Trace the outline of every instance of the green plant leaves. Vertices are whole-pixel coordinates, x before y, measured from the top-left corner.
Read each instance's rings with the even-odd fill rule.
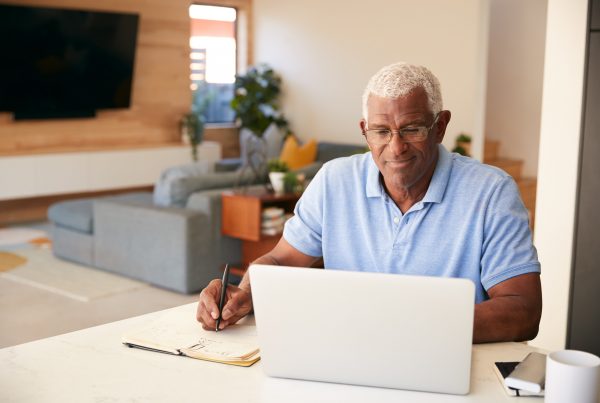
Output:
[[[235,94],[230,104],[242,126],[250,130],[258,137],[262,137],[263,133],[271,123],[275,123],[279,128],[287,128],[288,124],[287,119],[279,112],[278,99],[281,92],[281,78],[267,65],[263,64],[255,67],[250,67],[245,75],[237,75],[234,86]]]

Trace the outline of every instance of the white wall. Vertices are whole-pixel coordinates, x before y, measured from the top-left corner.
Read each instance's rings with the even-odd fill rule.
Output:
[[[537,171],[543,76],[547,0],[491,0],[490,13],[487,76],[488,82],[487,91],[485,137],[501,141],[500,155],[524,160],[524,174],[529,177],[536,176]]]
[[[133,150],[91,151],[76,153],[54,153],[7,157],[0,157],[0,201],[21,198],[96,191],[152,185],[157,182],[163,170],[177,165],[188,164],[192,162],[190,146],[176,145],[172,146],[141,148]],[[209,167],[221,158],[221,144],[205,140],[197,149],[198,161],[207,163]]]
[[[380,67],[398,61],[406,61],[427,66],[440,78],[446,108],[454,113],[444,143],[451,148],[459,131],[471,133],[474,139],[474,156],[481,157],[485,106],[485,91],[487,52],[487,14],[489,10],[488,0],[421,0],[376,0],[366,1],[327,0],[282,1],[278,0],[254,0],[254,63],[267,62],[281,74],[284,81],[284,111],[290,120],[292,129],[302,139],[313,138],[350,143],[363,141],[357,124],[361,116],[361,94],[368,80]]]
[[[542,268],[542,285],[544,305],[539,335],[532,344],[552,350],[564,348],[566,340],[573,243],[580,142],[586,47],[587,0],[548,0],[548,5],[540,146],[538,176],[535,240]]]

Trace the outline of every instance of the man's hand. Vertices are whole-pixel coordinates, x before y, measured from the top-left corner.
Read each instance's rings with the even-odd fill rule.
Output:
[[[228,285],[226,292],[226,302],[222,314],[219,329],[223,329],[237,321],[253,310],[249,272],[245,272],[239,287]],[[292,247],[282,236],[278,243],[273,250],[255,260],[253,263],[260,264],[293,266],[302,267],[309,267],[317,262],[322,261],[321,257],[314,257],[306,255]],[[216,279],[211,281],[205,289],[200,294],[197,312],[197,320],[202,323],[204,330],[215,330],[216,324],[216,319],[219,317],[218,306],[221,290],[221,279]]]
[[[247,315],[252,309],[252,301],[250,292],[244,289],[231,285],[227,286],[225,304],[221,316],[219,330],[223,329],[230,325],[235,323],[243,317]],[[205,289],[200,294],[197,312],[197,319],[202,325],[205,330],[215,330],[216,326],[216,321],[219,316],[218,304],[220,297],[222,284],[220,279],[216,279],[211,281]]]

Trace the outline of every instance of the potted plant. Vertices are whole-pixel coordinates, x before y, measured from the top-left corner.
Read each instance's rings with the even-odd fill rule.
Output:
[[[280,130],[287,130],[288,122],[279,110],[278,99],[281,92],[281,78],[268,66],[264,64],[254,67],[250,67],[245,74],[236,76],[234,97],[230,105],[235,114],[236,120],[241,129],[240,133],[242,156],[244,164],[240,172],[242,176],[247,169],[251,170],[255,179],[262,177],[265,173],[267,160],[267,144],[263,136],[267,128],[274,123]]]
[[[453,152],[455,152],[459,153],[463,155],[470,156],[471,154],[471,140],[472,140],[471,136],[465,133],[460,133],[456,140],[456,146],[454,150],[453,148]]]
[[[274,190],[275,194],[279,195],[285,193],[284,179],[289,170],[288,166],[285,162],[278,159],[272,159],[267,162],[267,167],[269,174],[269,179]]]
[[[461,155],[468,156],[467,151],[461,146],[455,146],[452,150],[452,152],[457,153]]]
[[[182,139],[185,144],[190,144],[192,151],[192,157],[194,161],[197,161],[197,147],[202,141],[204,126],[204,120],[202,116],[193,112],[185,113],[180,120],[180,127]]]
[[[287,129],[288,123],[284,116],[279,111],[278,99],[281,92],[281,78],[267,64],[262,64],[257,66],[248,68],[246,74],[236,76],[234,87],[234,97],[230,104],[241,127],[249,130],[256,136],[261,138],[264,132],[272,123],[276,124],[279,128]]]
[[[183,142],[191,146],[193,160],[197,162],[197,147],[202,141],[204,132],[205,122],[204,114],[212,96],[212,94],[208,93],[205,85],[201,85],[198,89],[193,92],[192,99],[192,105],[190,111],[184,114],[180,120],[180,130]]]
[[[286,172],[283,178],[284,186],[284,193],[295,193],[299,194],[303,192],[304,188],[305,176],[304,174],[297,174],[293,172]]]

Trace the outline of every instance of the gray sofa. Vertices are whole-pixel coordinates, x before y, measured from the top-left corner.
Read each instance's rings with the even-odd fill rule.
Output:
[[[53,225],[53,252],[57,257],[87,265],[150,283],[160,287],[183,293],[191,293],[199,291],[211,280],[220,276],[222,265],[226,262],[241,262],[241,241],[221,235],[221,195],[224,190],[233,188],[239,179],[238,171],[194,174],[190,172],[173,176],[167,184],[159,184],[161,189],[155,188],[155,194],[147,192],[131,193],[115,196],[82,199],[60,202],[49,207],[48,216]],[[363,146],[329,143],[319,143],[316,163],[300,170],[311,179],[323,163],[331,159],[365,151]],[[259,182],[265,182],[267,178],[260,178]]]

